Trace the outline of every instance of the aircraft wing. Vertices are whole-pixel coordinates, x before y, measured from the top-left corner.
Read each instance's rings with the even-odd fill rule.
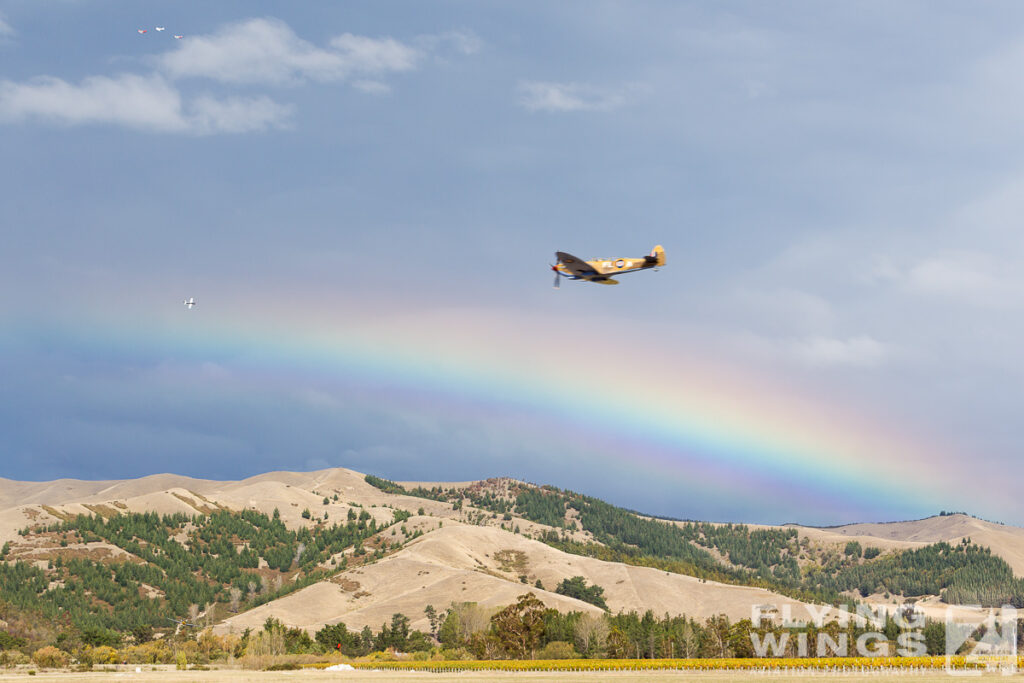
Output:
[[[565,252],[558,251],[556,254],[558,261],[566,270],[574,276],[584,278],[588,278],[595,275],[600,275],[600,273],[585,261]]]

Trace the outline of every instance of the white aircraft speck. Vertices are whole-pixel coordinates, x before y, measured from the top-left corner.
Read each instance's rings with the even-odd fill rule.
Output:
[[[185,36],[176,34],[173,37],[176,39],[181,39]]]
[[[165,27],[160,26],[158,26],[154,29],[159,32],[166,30],[165,29]]]
[[[190,298],[183,301],[183,303],[190,311],[196,304],[194,297],[190,297]]]
[[[147,30],[143,29],[138,29],[138,33],[140,34],[144,34],[148,32]]]

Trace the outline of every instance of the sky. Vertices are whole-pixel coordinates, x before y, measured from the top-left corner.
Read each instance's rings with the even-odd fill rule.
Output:
[[[919,518],[950,509],[1020,525],[1024,386],[1024,239],[1017,225],[1024,203],[1024,7],[1015,2],[560,2],[169,2],[0,0],[0,477],[114,479],[166,472],[216,479],[340,466],[399,480],[456,481],[502,476],[578,490],[645,513],[717,521],[829,524]],[[616,288],[568,281],[555,291],[549,267],[557,249],[585,258],[643,256],[659,243],[667,252],[665,268],[625,276]]]

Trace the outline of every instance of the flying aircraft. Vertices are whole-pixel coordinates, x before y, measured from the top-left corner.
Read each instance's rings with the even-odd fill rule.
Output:
[[[137,30],[139,34],[144,34],[148,32],[147,30],[143,29],[139,29]]]
[[[165,30],[165,27],[158,26],[154,28],[156,31],[161,32]]]
[[[191,310],[196,304],[194,297],[191,297],[191,298],[184,300],[183,303],[187,308]]]
[[[176,39],[181,39],[184,37],[183,35],[175,34],[173,37]]]
[[[555,274],[554,287],[558,289],[562,276],[574,280],[582,280],[609,285],[619,284],[610,276],[641,270],[659,267],[665,265],[665,251],[661,245],[656,245],[648,256],[637,258],[600,259],[585,261],[565,252],[556,252],[557,264],[551,267]]]

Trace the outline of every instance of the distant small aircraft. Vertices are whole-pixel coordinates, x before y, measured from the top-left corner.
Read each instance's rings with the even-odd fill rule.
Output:
[[[144,34],[148,32],[147,30],[143,29],[138,29],[138,33],[140,34]]]
[[[665,265],[665,251],[661,245],[656,245],[649,255],[638,258],[601,259],[585,261],[565,252],[556,252],[557,264],[551,267],[555,274],[554,287],[558,289],[562,276],[574,280],[582,280],[609,285],[619,284],[610,276],[630,272],[659,267]]]
[[[181,39],[184,37],[183,35],[175,34],[173,37],[176,39],[180,40]]]
[[[171,617],[167,617],[168,620],[175,622],[183,626],[197,627],[198,625],[182,620],[176,619]]]
[[[154,28],[156,31],[161,32],[165,30],[165,27],[158,26]]]
[[[183,303],[187,308],[191,310],[196,304],[194,297],[191,297],[191,298],[184,300]]]

